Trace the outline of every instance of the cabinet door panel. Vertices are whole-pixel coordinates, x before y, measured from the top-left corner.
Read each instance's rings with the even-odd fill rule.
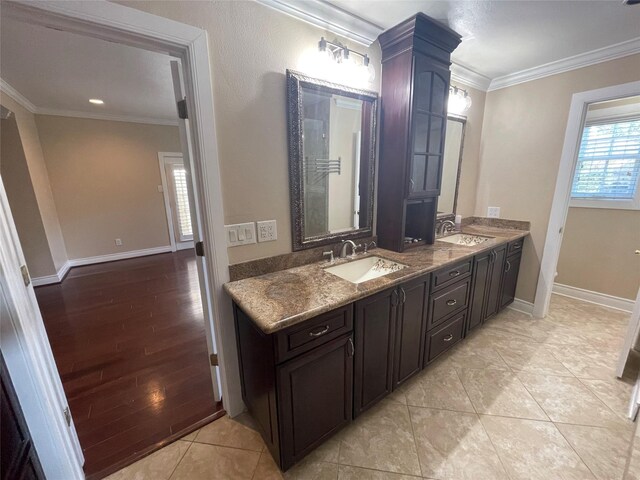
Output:
[[[356,302],[356,313],[354,330],[355,342],[354,401],[354,414],[355,417],[392,391],[392,373],[395,326],[398,295],[395,288]]]
[[[340,338],[281,365],[277,370],[280,420],[282,439],[281,445],[283,470],[287,469],[340,428],[352,420],[352,411],[353,352],[351,335]]]
[[[402,285],[399,290],[400,294],[400,301],[396,326],[396,333],[394,363],[394,387],[399,385],[421,369],[425,335],[427,307],[429,276]]]
[[[519,254],[508,257],[505,263],[502,285],[502,292],[500,306],[501,309],[512,303],[515,297],[515,294],[521,259],[521,254]]]
[[[506,257],[507,245],[505,244],[494,249],[494,260],[492,265],[490,277],[488,285],[487,303],[485,317],[486,319],[494,315],[498,312],[500,305],[500,299],[503,273]]]
[[[446,80],[444,76],[438,73],[434,73],[432,80],[431,99],[431,106],[430,111],[434,113],[443,114],[446,110],[446,100],[448,97],[449,73],[446,69],[447,75]]]
[[[437,154],[438,155],[443,152],[442,143],[444,127],[444,119],[433,115],[430,117],[429,132],[429,153]]]
[[[490,263],[491,255],[488,253],[481,256],[477,256],[474,260],[473,287],[470,303],[470,308],[467,331],[470,331],[482,324],[484,319],[485,307],[485,303],[487,295],[487,282],[491,264]]]
[[[431,155],[427,157],[426,176],[424,190],[425,194],[436,196],[439,195],[441,183],[440,177],[441,175],[441,168],[442,156]]]

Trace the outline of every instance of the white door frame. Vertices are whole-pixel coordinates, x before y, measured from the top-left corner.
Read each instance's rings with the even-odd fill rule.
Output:
[[[211,319],[205,319],[206,326],[215,340],[219,364],[220,388],[226,411],[233,417],[244,410],[241,394],[237,351],[231,302],[223,291],[223,286],[229,279],[219,161],[218,157],[210,61],[207,32],[195,27],[103,0],[88,2],[65,2],[17,0],[13,2],[3,2],[2,14],[31,23],[168,54],[180,59],[183,69],[188,109],[190,113],[190,132],[194,154],[192,174],[200,192],[197,201],[201,215],[208,284],[211,295]],[[49,372],[56,377],[58,372]],[[36,305],[34,296],[31,301]]]
[[[64,412],[67,407],[67,401],[50,346],[32,283],[25,287],[20,268],[26,264],[3,184],[0,178],[0,347],[37,453],[46,477],[53,479],[84,479],[82,467],[84,460],[73,422],[67,425]]]
[[[172,253],[178,250],[188,249],[194,247],[194,241],[185,241],[183,242],[176,240],[173,215],[173,210],[171,203],[169,192],[169,184],[167,179],[166,170],[167,164],[175,163],[180,164],[184,164],[183,154],[179,152],[158,152],[158,156],[164,202]]]
[[[590,103],[611,100],[629,96],[640,95],[640,80],[629,83],[576,93],[572,96],[564,142],[549,221],[538,280],[533,312],[533,317],[542,318],[547,315],[557,268],[564,227],[568,212],[572,183],[577,161],[577,157],[585,118]]]

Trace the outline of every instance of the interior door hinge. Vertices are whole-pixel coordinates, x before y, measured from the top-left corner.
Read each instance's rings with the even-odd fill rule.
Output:
[[[204,243],[201,241],[195,243],[195,247],[196,255],[202,257],[206,256],[205,255],[204,248]]]
[[[26,265],[21,265],[20,269],[23,279],[24,285],[27,286],[31,283],[31,281],[28,269]]]
[[[210,365],[213,366],[217,366],[219,365],[218,360],[218,355],[216,354],[210,354]]]
[[[185,98],[177,102],[178,115],[180,119],[186,119],[188,118],[188,114],[186,96]]]
[[[65,420],[68,427],[72,426],[71,425],[71,416],[69,407],[68,406],[63,410]]]

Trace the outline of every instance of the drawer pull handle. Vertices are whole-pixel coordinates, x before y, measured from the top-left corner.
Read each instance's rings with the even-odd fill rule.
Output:
[[[445,342],[448,342],[452,340],[453,338],[453,334],[449,334],[448,336],[443,338],[444,343]]]
[[[454,271],[450,271],[449,274],[450,277],[455,277],[459,275],[460,275],[460,274],[459,270],[452,270]]]
[[[522,245],[523,244],[515,244],[513,247],[514,251],[516,249],[520,249]]]
[[[309,332],[309,336],[313,337],[317,337],[321,336],[325,334],[329,331],[330,327],[329,325],[325,325],[322,329],[314,332],[314,331]]]
[[[447,300],[446,303],[449,306],[453,306],[457,304],[457,300],[453,299],[449,299],[451,300]]]
[[[353,341],[350,337],[348,340],[349,351],[348,354],[349,357],[353,357],[355,352],[355,349]]]

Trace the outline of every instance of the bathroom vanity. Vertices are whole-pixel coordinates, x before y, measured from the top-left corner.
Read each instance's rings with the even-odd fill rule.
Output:
[[[465,336],[513,301],[522,250],[528,227],[526,222],[501,222],[502,228],[494,226],[484,218],[463,227],[463,235],[441,238],[432,245],[421,246],[402,253],[379,249],[331,263],[324,261],[228,283],[225,287],[234,304],[243,398],[255,420],[273,457],[282,470],[286,470],[346,425],[462,340]],[[368,260],[369,268],[381,268],[381,277],[369,272],[361,282],[334,267],[359,262],[374,256],[384,260],[383,268]]]

